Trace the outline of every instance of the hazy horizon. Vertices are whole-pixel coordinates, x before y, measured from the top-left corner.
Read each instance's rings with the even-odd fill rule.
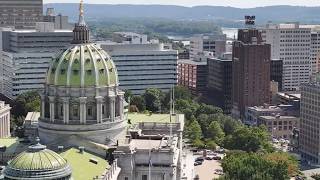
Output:
[[[320,6],[320,1],[318,0],[308,0],[308,2],[306,5],[306,1],[298,0],[255,0],[254,2],[251,0],[232,0],[224,1],[218,0],[220,1],[214,0],[200,0],[196,1],[192,0],[162,0],[154,1],[150,2],[150,0],[89,0],[84,0],[85,3],[90,4],[141,4],[145,5],[149,4],[166,5],[176,5],[185,6],[189,7],[202,5],[219,6],[228,6],[240,8],[250,8],[266,6],[282,5],[303,6],[313,7],[316,6]],[[44,0],[44,3],[76,3],[80,1],[81,0]]]

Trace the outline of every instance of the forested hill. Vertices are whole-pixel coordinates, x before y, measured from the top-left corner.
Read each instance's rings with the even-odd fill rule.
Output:
[[[229,7],[207,6],[183,7],[184,6],[161,5],[124,5],[88,4],[85,6],[87,19],[94,20],[102,20],[108,18],[167,18],[173,20],[214,20],[219,22],[224,21],[238,21],[243,19],[244,15],[256,15],[258,23],[262,24],[271,20],[274,22],[286,22],[299,21],[303,23],[320,23],[320,7],[285,6],[272,6],[244,9]],[[72,20],[76,20],[76,17],[78,8],[78,4],[68,3],[62,4],[56,3],[58,4],[46,4],[44,8],[53,7],[56,9],[56,13],[61,13],[69,16]]]

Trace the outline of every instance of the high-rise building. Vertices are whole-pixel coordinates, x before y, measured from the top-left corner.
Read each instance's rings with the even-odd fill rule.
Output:
[[[283,60],[277,59],[273,59],[271,60],[270,75],[270,80],[273,81],[277,82],[278,84],[278,90],[282,91],[282,85],[283,69]]]
[[[43,0],[0,0],[0,26],[2,27],[9,26],[14,27],[20,29],[24,28],[27,29],[32,29],[36,26],[36,22],[40,22],[42,20],[43,10]]]
[[[232,105],[232,70],[232,55],[231,53],[227,53],[222,56],[223,57],[217,58],[209,58],[208,61],[208,69],[207,98],[209,101],[209,103],[213,104],[223,109],[224,113],[229,114],[231,113]]]
[[[0,101],[0,138],[5,138],[10,137],[10,111],[11,107],[7,104],[4,103],[6,102]]]
[[[190,58],[193,60],[197,59],[197,56],[201,55],[204,51],[211,52],[213,53],[213,56],[218,57],[222,55],[222,54],[226,52],[226,35],[198,35],[193,37],[192,37],[190,41]]]
[[[241,29],[238,33],[238,39],[233,44],[233,59],[232,74],[233,78],[232,89],[233,93],[232,94],[233,108],[232,113],[235,117],[243,119],[246,107],[263,105],[264,103],[268,103],[270,100],[270,54],[271,48],[269,44],[265,44],[262,40],[261,31],[254,29]]]
[[[316,82],[312,82],[307,84],[303,84],[301,90],[301,116],[299,142],[300,146],[300,150],[302,158],[303,159],[313,164],[320,164],[320,140],[319,138],[320,134],[319,130],[320,122],[320,83],[319,78]]]
[[[308,83],[310,79],[311,71],[310,51],[311,37],[311,28],[300,28],[298,23],[293,24],[268,24],[264,30],[263,36],[266,43],[271,45],[271,59],[278,59],[283,60],[283,72],[282,89],[288,91],[294,91],[299,89],[301,83]]]
[[[310,56],[310,58],[312,65],[312,70],[311,70],[313,78],[316,74],[316,73],[320,71],[320,31],[318,30],[314,30],[316,31],[312,31],[311,36]]]
[[[26,91],[43,89],[46,73],[52,60],[52,56],[69,45],[73,35],[71,30],[54,30],[52,23],[37,23],[37,28],[33,30],[6,30],[2,31],[2,49],[0,61],[0,93],[1,93],[9,97],[14,97]]]
[[[177,85],[177,66],[178,54],[176,50],[168,50],[164,49],[162,44],[120,44],[111,43],[107,44],[101,44],[102,49],[106,50],[111,56],[115,63],[117,67],[120,85],[123,90],[130,90],[134,94],[139,95],[144,93],[146,89],[151,88],[156,88],[160,89],[164,91],[169,91],[173,86]]]
[[[179,60],[178,63],[178,84],[187,88],[194,94],[201,94],[205,93],[207,88],[206,89],[207,84],[208,70],[207,61],[201,61],[183,60]]]
[[[54,28],[58,30],[59,29],[71,29],[74,27],[69,23],[69,19],[68,16],[64,16],[60,14],[59,15],[55,15],[55,13],[54,8],[47,8],[47,11],[45,16],[43,16],[43,22],[50,22],[54,23]]]

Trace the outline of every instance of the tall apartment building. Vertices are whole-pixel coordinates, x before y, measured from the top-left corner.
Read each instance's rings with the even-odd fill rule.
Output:
[[[320,123],[320,83],[319,79],[315,82],[309,83],[307,84],[303,84],[301,90],[301,114],[300,131],[299,138],[300,150],[302,159],[306,160],[313,164],[320,164],[320,127],[319,129]]]
[[[270,80],[273,81],[277,82],[278,84],[278,90],[281,91],[282,91],[282,86],[283,70],[283,60],[277,59],[272,59],[270,65],[271,63],[270,72]]]
[[[207,87],[206,89],[207,84],[208,70],[207,61],[201,61],[183,60],[179,60],[178,63],[178,84],[187,88],[194,94],[202,94],[206,93]]]
[[[269,44],[265,44],[262,39],[261,31],[254,29],[241,29],[238,33],[238,39],[233,44],[233,59],[232,74],[233,78],[232,89],[232,94],[233,108],[232,113],[234,117],[243,119],[246,107],[263,105],[265,103],[269,103],[270,99],[270,59],[271,48]]]
[[[197,56],[202,54],[204,51],[211,52],[212,52],[215,57],[219,57],[220,56],[224,53],[226,52],[226,35],[198,35],[193,37],[192,37],[190,41],[190,57],[192,60],[197,59]]]
[[[283,90],[292,91],[299,90],[301,83],[308,83],[310,79],[311,74],[312,64],[310,59],[311,29],[299,27],[298,23],[293,24],[268,24],[264,32],[264,39],[267,44],[271,44],[271,59],[278,59],[283,60],[283,77],[282,84]]]
[[[5,138],[10,137],[10,111],[11,107],[3,101],[0,101],[0,138]]]
[[[134,94],[138,95],[144,93],[146,89],[151,88],[156,88],[160,89],[164,91],[168,91],[173,87],[171,86],[177,85],[177,68],[178,52],[175,50],[168,50],[164,49],[162,44],[126,44],[106,43],[102,43],[101,48],[108,52],[111,56],[117,68],[120,86],[123,90],[130,90]]]
[[[33,30],[6,30],[2,31],[2,40],[1,38],[2,48],[0,62],[0,93],[1,93],[9,97],[14,97],[26,91],[42,89],[45,79],[47,70],[51,62],[52,58],[58,51],[66,48],[71,42],[73,35],[72,31],[68,30],[53,30],[53,23],[37,23],[37,28]]]
[[[207,98],[209,101],[209,103],[213,104],[223,109],[223,110],[225,114],[230,114],[232,109],[232,58],[232,54],[231,53],[227,53],[222,56],[223,57],[217,58],[209,58],[208,61],[208,69]]]
[[[42,20],[43,10],[43,0],[0,0],[0,26],[3,27],[9,26],[14,27],[20,29],[24,28],[27,29],[34,28],[36,24],[36,22],[40,22]]]

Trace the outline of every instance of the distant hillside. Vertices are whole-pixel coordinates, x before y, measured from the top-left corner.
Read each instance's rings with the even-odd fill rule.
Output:
[[[165,18],[179,20],[213,20],[219,22],[237,21],[242,20],[245,15],[256,15],[258,23],[262,24],[271,20],[274,22],[286,22],[299,21],[303,23],[320,23],[320,7],[285,6],[273,6],[243,9],[230,7],[208,6],[185,7],[181,6],[163,5],[124,5],[88,4],[85,6],[87,19],[98,21],[108,18]],[[56,4],[46,4],[44,8],[53,7],[56,9],[56,13],[61,13],[68,16],[73,20],[77,19],[78,4],[69,3],[65,4],[58,3]]]

